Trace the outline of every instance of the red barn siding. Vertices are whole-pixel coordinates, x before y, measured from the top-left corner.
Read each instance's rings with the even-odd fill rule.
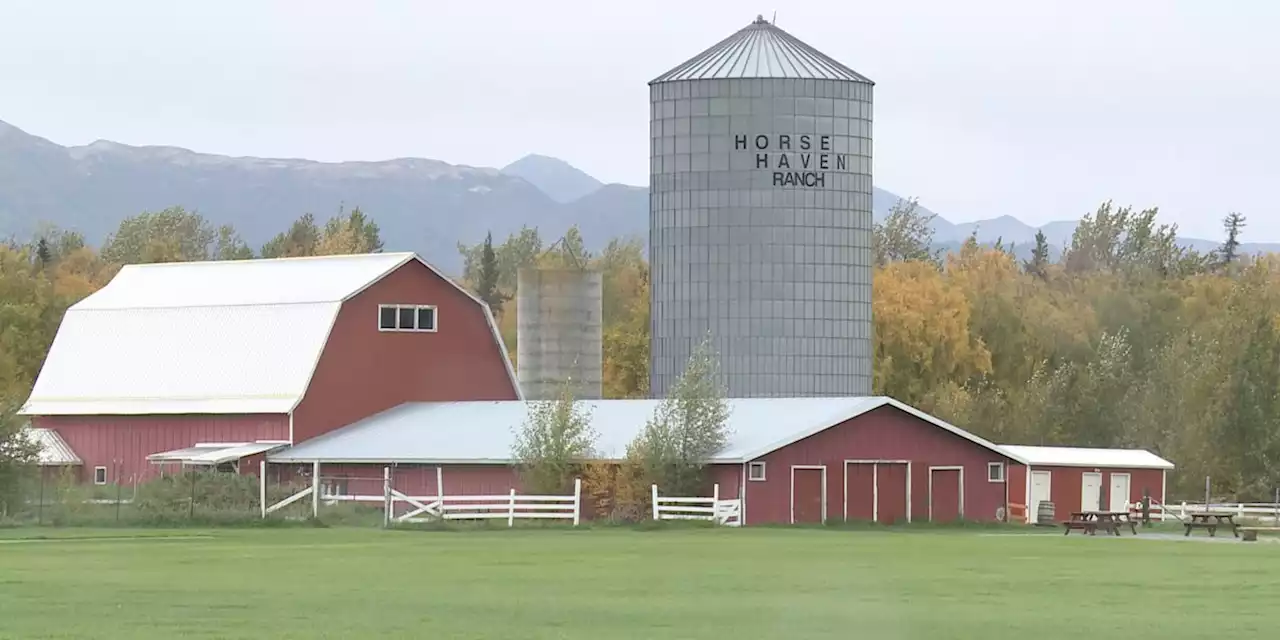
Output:
[[[298,443],[409,401],[516,400],[517,390],[506,369],[503,353],[495,341],[482,307],[417,261],[412,260],[342,305],[304,398],[294,412],[293,442]],[[378,308],[380,304],[427,304],[437,306],[437,333],[384,332],[378,330]]]
[[[1018,463],[1012,462],[1006,465],[1006,484],[1008,493],[1009,509],[1009,522],[1028,522],[1027,517],[1034,518],[1034,515],[1028,516],[1029,511],[1028,490],[1028,480],[1029,476],[1026,467]]]
[[[33,418],[34,426],[55,429],[83,461],[80,480],[92,483],[94,466],[107,466],[108,483],[141,481],[155,477],[162,469],[146,460],[147,455],[193,446],[201,442],[244,442],[262,440],[287,440],[289,433],[288,415],[176,415],[172,416],[45,416]]]
[[[1033,466],[1031,471],[1051,471],[1050,498],[1055,508],[1055,515],[1058,520],[1066,519],[1073,512],[1081,510],[1081,499],[1083,474],[1087,472],[1101,473],[1102,478],[1101,499],[1103,510],[1109,506],[1109,496],[1112,473],[1129,473],[1130,479],[1128,502],[1135,503],[1141,500],[1144,488],[1148,490],[1153,497],[1163,502],[1163,470],[1152,469],[1096,468]]]
[[[741,495],[739,490],[744,479],[744,466],[739,464],[717,464],[710,468],[710,476],[712,485],[719,484],[719,494],[721,499],[736,499]]]
[[[791,468],[796,465],[818,465],[826,467],[827,481],[826,512],[829,521],[843,519],[845,502],[844,460],[911,460],[911,512],[913,521],[928,520],[928,483],[930,466],[963,466],[964,516],[970,520],[993,520],[999,508],[1006,506],[1005,483],[988,482],[987,463],[1009,461],[1004,456],[891,407],[882,407],[780,449],[760,458],[766,465],[766,482],[747,482],[746,520],[748,524],[791,522]]]

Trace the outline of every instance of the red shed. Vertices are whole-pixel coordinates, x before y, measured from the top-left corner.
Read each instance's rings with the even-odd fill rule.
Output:
[[[721,499],[743,498],[744,524],[817,522],[847,520],[908,521],[995,520],[1007,513],[1008,498],[1003,469],[1022,462],[990,442],[885,396],[844,398],[758,398],[729,400],[728,445],[711,460],[711,480],[720,485]],[[419,495],[434,495],[438,477],[450,495],[502,494],[520,484],[511,467],[512,442],[532,403],[520,402],[410,403],[268,456],[269,462],[293,465],[321,463],[321,478],[367,486],[381,479],[384,467],[393,467],[395,488]],[[600,400],[582,402],[598,435],[597,452],[604,460],[618,460],[659,406],[658,400]]]
[[[144,479],[157,472],[147,456],[182,462],[178,451],[202,445],[240,445],[275,442],[298,443],[408,401],[505,400],[520,398],[514,374],[488,307],[413,253],[379,254],[125,266],[107,286],[68,309],[22,414],[32,417],[33,426],[54,430],[83,462],[83,479],[106,484]]]
[[[1026,522],[1036,523],[1040,502],[1047,501],[1053,503],[1056,520],[1072,512],[1094,510],[1124,511],[1148,494],[1163,504],[1166,497],[1167,472],[1175,467],[1172,463],[1144,450],[1004,445],[1003,449],[1025,462],[1010,475],[1011,504],[1026,505]]]

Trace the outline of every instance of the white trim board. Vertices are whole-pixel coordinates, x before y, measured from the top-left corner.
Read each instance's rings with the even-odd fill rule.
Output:
[[[965,517],[964,504],[964,467],[956,465],[949,465],[947,466],[932,466],[928,467],[928,505],[929,521],[933,523],[933,475],[935,471],[958,471],[958,516],[962,521]]]
[[[789,520],[790,524],[795,524],[795,472],[798,470],[820,470],[822,474],[821,491],[821,523],[825,524],[827,520],[827,500],[828,494],[827,469],[825,465],[792,465],[790,468],[790,492],[789,496],[790,510],[790,516]]]

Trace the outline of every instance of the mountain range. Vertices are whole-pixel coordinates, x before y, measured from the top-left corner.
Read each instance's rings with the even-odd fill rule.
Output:
[[[537,226],[548,243],[576,224],[593,249],[616,236],[648,238],[648,195],[645,187],[603,183],[560,159],[531,154],[503,168],[474,167],[421,158],[400,158],[383,161],[325,163],[307,160],[220,156],[167,146],[132,146],[103,140],[82,146],[62,146],[0,121],[0,237],[30,238],[44,222],[81,232],[91,244],[101,242],[126,216],[177,205],[199,212],[213,223],[233,225],[252,246],[260,246],[305,212],[324,220],[343,208],[360,207],[378,223],[387,250],[414,250],[451,272],[461,267],[455,244],[479,242],[490,230],[499,241],[522,226]],[[936,246],[945,250],[956,247],[975,231],[980,242],[991,243],[998,238],[1021,254],[1028,252],[1038,229],[1009,216],[955,224],[938,215],[933,220]],[[1077,222],[1063,221],[1040,226],[1054,247],[1068,240]],[[881,219],[900,197],[876,187],[873,199],[874,218]],[[1218,242],[1187,238],[1183,243],[1200,250],[1212,249]],[[1280,251],[1280,244],[1248,244],[1244,251]]]

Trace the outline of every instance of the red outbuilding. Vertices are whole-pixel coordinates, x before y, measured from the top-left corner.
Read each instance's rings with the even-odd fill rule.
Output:
[[[1042,519],[1041,503],[1051,503],[1053,516],[1049,520],[1063,520],[1075,511],[1125,511],[1148,495],[1163,504],[1166,498],[1167,473],[1175,467],[1172,463],[1144,450],[1002,445],[1002,449],[1022,460],[1024,464],[1010,469],[1011,505],[1026,505],[1025,522],[1034,523]],[[1042,512],[1047,517],[1049,509]]]
[[[720,499],[740,499],[744,524],[809,523],[863,520],[885,522],[995,520],[1008,514],[1009,492],[1003,469],[1023,462],[990,442],[887,397],[851,397],[843,398],[773,398],[729,399],[728,444],[711,459],[710,481],[719,485]],[[529,416],[530,402],[458,402],[450,403],[410,403],[268,456],[271,464],[319,465],[324,494],[379,493],[384,469],[389,469],[395,489],[409,495],[500,495],[520,487],[511,459],[513,439]],[[659,406],[657,400],[601,400],[583,402],[597,436],[597,453],[602,460],[619,460]]]
[[[125,266],[107,286],[68,309],[23,411],[36,428],[52,430],[82,462],[82,479],[102,484],[143,480],[157,473],[157,463],[204,464],[236,469],[243,459],[307,440],[408,401],[513,400],[520,397],[515,377],[487,306],[411,252],[360,255]]]

